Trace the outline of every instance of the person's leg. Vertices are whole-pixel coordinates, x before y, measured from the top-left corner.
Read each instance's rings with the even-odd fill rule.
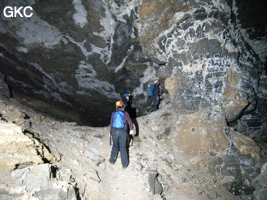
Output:
[[[129,163],[127,149],[127,134],[125,130],[120,134],[119,140],[119,144],[121,157],[121,161],[123,168],[126,168],[127,167]]]
[[[119,150],[119,133],[118,129],[113,129],[112,132],[111,136],[112,135],[113,144],[111,153],[109,161],[110,163],[114,164],[116,161]]]
[[[152,95],[153,103],[153,110],[156,110],[158,107],[159,102],[158,97],[157,95]]]
[[[159,107],[160,101],[159,102],[159,97],[157,95],[156,99],[157,97],[156,104],[156,109],[160,108]]]

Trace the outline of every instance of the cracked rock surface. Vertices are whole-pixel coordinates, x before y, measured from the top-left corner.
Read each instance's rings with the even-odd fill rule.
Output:
[[[170,110],[168,105],[157,111],[136,119],[138,126],[133,144],[129,146],[129,155],[130,163],[127,169],[123,169],[119,157],[113,166],[108,161],[111,149],[109,142],[109,127],[96,128],[76,125],[76,123],[60,122],[23,106],[16,101],[3,99],[1,103],[1,122],[2,132],[10,135],[21,134],[13,139],[14,148],[2,146],[1,163],[8,163],[8,167],[1,164],[1,172],[2,178],[0,188],[0,196],[7,199],[47,199],[51,198],[60,199],[159,199],[235,199],[250,198],[261,199],[260,196],[264,194],[264,185],[260,184],[262,180],[260,169],[262,165],[261,153],[256,143],[245,136],[226,128],[214,132],[200,130],[201,124],[194,124],[194,130],[190,123],[184,125],[181,118],[186,117]],[[212,142],[218,135],[218,131],[222,134],[218,144]],[[9,138],[4,136],[1,141],[6,145]],[[196,134],[205,137],[194,138]],[[256,192],[246,193],[251,190]],[[197,145],[192,141],[198,141]]]

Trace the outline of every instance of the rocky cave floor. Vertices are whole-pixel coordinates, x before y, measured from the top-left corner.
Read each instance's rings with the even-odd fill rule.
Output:
[[[109,127],[96,128],[84,126],[79,126],[74,123],[61,122],[43,115],[23,106],[13,99],[1,99],[0,103],[1,111],[1,137],[2,155],[0,161],[1,172],[0,191],[0,199],[68,199],[115,200],[134,199],[139,200],[156,199],[180,200],[233,199],[239,199],[217,183],[215,177],[203,172],[196,170],[185,162],[185,157],[173,154],[166,139],[158,137],[157,132],[164,127],[160,117],[170,112],[167,105],[157,111],[141,117],[137,118],[138,126],[138,136],[134,137],[133,145],[129,146],[130,163],[127,169],[122,169],[119,156],[115,164],[111,165],[108,161],[111,149],[109,142]],[[41,158],[38,162],[36,156]]]

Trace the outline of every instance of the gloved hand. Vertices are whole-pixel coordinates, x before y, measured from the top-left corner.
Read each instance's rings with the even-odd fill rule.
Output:
[[[129,134],[133,136],[134,136],[134,131],[132,130],[131,129]]]

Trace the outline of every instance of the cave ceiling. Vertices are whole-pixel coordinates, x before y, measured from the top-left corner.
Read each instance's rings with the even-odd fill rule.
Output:
[[[121,98],[121,94],[127,92],[132,94],[138,116],[146,114],[147,102],[146,89],[153,79],[160,79],[165,97],[175,108],[185,111],[192,112],[200,108],[219,105],[224,108],[229,122],[236,120],[244,110],[248,112],[256,108],[256,100],[260,97],[266,98],[265,89],[257,89],[259,84],[262,88],[266,88],[266,79],[259,78],[266,73],[266,19],[262,13],[266,13],[266,2],[257,0],[217,1],[208,0],[202,1],[142,0],[114,0],[110,1],[80,0],[65,1],[55,0],[37,0],[33,1],[21,0],[4,0],[1,5],[0,32],[0,70],[11,90],[11,96],[23,103],[37,110],[64,120],[77,122],[93,126],[99,126],[108,125],[110,114],[115,108],[115,102]],[[25,15],[32,13],[31,17],[19,16],[7,17],[4,11],[7,6],[14,8],[30,6]],[[167,79],[174,76],[173,85],[164,87]],[[240,104],[228,104],[237,96],[242,100]]]

